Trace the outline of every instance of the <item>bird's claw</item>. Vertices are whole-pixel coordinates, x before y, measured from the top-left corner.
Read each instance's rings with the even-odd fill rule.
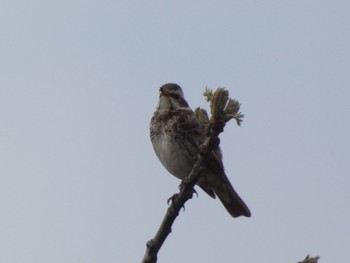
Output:
[[[179,194],[175,193],[177,194],[173,194],[169,199],[168,197],[167,203],[169,206],[175,201]],[[183,204],[182,208],[184,212],[185,210],[185,206]]]
[[[174,203],[172,202],[177,198],[178,194],[173,194],[172,196],[167,199],[167,204],[170,205],[172,204],[170,203]]]
[[[186,184],[188,183],[188,177],[186,178],[180,183],[179,187],[180,191],[181,191],[181,190],[185,185]],[[197,198],[198,196],[198,195],[197,191],[193,188],[192,191],[192,195],[195,194],[196,194]]]
[[[178,198],[179,194],[177,193],[174,194],[170,197],[167,199],[167,203],[169,206]],[[180,193],[183,188],[184,188],[186,183],[186,178],[185,180],[181,182],[179,186],[180,191]],[[190,197],[191,199],[194,193],[198,198],[198,194],[197,192],[193,187],[192,190],[191,197]],[[184,212],[185,210],[185,206],[183,204],[182,208]]]

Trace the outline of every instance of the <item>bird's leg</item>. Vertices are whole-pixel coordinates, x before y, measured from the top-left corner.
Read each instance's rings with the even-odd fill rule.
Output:
[[[170,196],[167,200],[167,204],[170,205],[171,205],[171,203],[175,201],[178,195],[178,193],[173,194],[171,197]]]
[[[174,202],[177,198],[179,194],[179,193],[176,193],[174,194],[170,197],[168,198],[167,203],[169,205]],[[180,192],[184,188],[188,181],[188,178],[186,178],[180,183],[179,188]],[[197,194],[196,195],[198,198],[198,194],[197,192],[193,187],[190,198],[188,199],[192,198],[193,194]],[[185,212],[185,208],[183,205],[182,207]]]
[[[185,186],[188,182],[189,181],[189,177],[187,177],[183,180],[182,180],[179,186],[179,190],[181,191]],[[197,191],[193,188],[192,189],[191,197],[192,199],[192,195],[195,194],[196,194],[197,198],[198,196],[198,195]]]

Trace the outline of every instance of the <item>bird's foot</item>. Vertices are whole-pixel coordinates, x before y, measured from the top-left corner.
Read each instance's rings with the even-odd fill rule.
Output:
[[[167,204],[170,205],[177,199],[178,195],[177,193],[175,194],[172,195],[172,196],[167,199]]]
[[[179,186],[179,187],[180,193],[181,191],[185,186],[188,182],[188,177],[186,178],[182,181],[181,182]],[[197,191],[193,188],[192,187],[191,197],[192,197],[194,193],[198,198],[198,194]]]

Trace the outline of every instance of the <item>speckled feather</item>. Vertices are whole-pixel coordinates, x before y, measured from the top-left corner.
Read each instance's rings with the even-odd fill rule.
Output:
[[[199,147],[205,139],[204,128],[200,123],[184,98],[182,90],[177,84],[165,84],[160,89],[160,97],[158,106],[151,120],[150,127],[150,134],[152,143],[156,154],[163,165],[171,174],[182,180],[188,176],[194,164]],[[229,213],[234,217],[243,215],[250,217],[250,211],[243,201],[234,190],[225,173],[220,150],[216,150],[211,152],[206,160],[204,171],[197,183],[207,194],[214,198],[217,195]]]

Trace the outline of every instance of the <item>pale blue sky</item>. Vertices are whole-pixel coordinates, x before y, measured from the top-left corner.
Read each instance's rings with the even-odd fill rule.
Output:
[[[86,0],[34,1],[2,0],[0,7],[0,262],[23,263],[84,263],[141,262],[145,249],[145,244],[156,232],[167,207],[166,201],[177,189],[179,181],[167,173],[155,156],[149,138],[148,124],[157,103],[159,87],[168,81],[180,84],[191,107],[207,106],[201,94],[205,87],[225,86],[241,104],[245,118],[241,129],[233,123],[227,126],[221,140],[227,174],[235,187],[252,211],[252,218],[232,219],[218,200],[213,200],[198,188],[199,196],[190,201],[176,222],[159,255],[159,262],[243,262],[297,262],[308,254],[321,256],[321,262],[348,262],[350,258],[350,138],[350,28],[350,1],[298,1],[94,1]]]

